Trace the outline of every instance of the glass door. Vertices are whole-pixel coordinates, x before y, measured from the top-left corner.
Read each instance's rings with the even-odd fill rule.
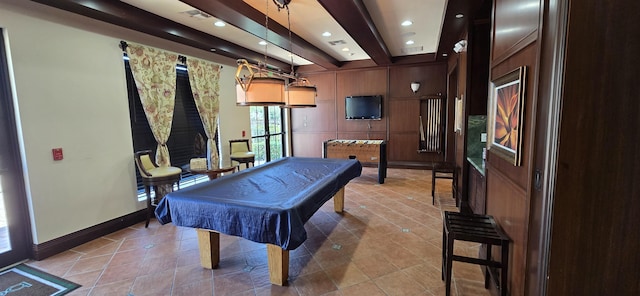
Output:
[[[30,252],[29,225],[27,212],[26,197],[19,154],[18,143],[12,98],[11,86],[9,78],[8,65],[4,40],[4,31],[0,28],[0,268],[28,258]]]
[[[283,109],[277,106],[251,106],[250,109],[252,141],[251,146],[252,150],[255,154],[255,166],[273,160],[278,159],[284,156],[284,141],[285,133],[283,117]]]

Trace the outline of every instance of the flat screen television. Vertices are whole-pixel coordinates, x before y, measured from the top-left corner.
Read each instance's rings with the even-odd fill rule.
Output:
[[[364,119],[367,120],[380,120],[382,117],[382,95],[368,95],[366,96],[349,96],[345,98],[345,118],[348,120]]]

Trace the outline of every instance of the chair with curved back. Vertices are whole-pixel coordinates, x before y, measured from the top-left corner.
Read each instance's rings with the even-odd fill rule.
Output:
[[[234,140],[229,140],[230,146],[230,158],[232,162],[235,161],[239,163],[244,163],[247,169],[250,162],[254,166],[255,157],[255,153],[251,151],[250,145],[249,143],[249,139],[236,139]]]
[[[137,151],[134,156],[136,165],[140,174],[144,186],[147,199],[147,216],[145,228],[148,226],[153,210],[153,208],[161,198],[158,188],[159,186],[168,185],[173,191],[173,184],[176,183],[179,190],[179,182],[181,178],[182,169],[177,167],[162,167],[157,165],[151,156],[152,152],[151,150]],[[152,186],[155,193],[155,199],[152,200],[150,191]]]

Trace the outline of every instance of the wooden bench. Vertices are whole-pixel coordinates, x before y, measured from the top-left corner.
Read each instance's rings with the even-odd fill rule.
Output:
[[[432,169],[432,204],[435,204],[435,195],[436,179],[452,179],[452,190],[453,198],[457,200],[454,189],[456,185],[456,178],[455,165],[451,163],[445,162],[441,162],[437,163],[434,163]]]
[[[452,260],[481,265],[484,266],[486,272],[485,279],[485,288],[489,288],[489,282],[490,278],[494,279],[496,286],[502,296],[507,296],[509,248],[509,239],[496,224],[492,216],[471,214],[464,214],[455,212],[445,211],[443,217],[442,280],[446,280],[446,296],[450,295],[451,286]],[[453,254],[455,240],[474,242],[487,245],[486,252],[486,259],[461,256]],[[501,247],[501,262],[491,260],[491,249],[493,245]],[[498,282],[498,277],[496,269],[500,269],[500,279]]]

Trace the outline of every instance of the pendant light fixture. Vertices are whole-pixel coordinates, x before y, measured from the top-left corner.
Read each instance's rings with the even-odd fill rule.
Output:
[[[306,78],[299,78],[293,82],[288,85],[285,91],[285,105],[281,107],[289,108],[316,107],[315,100],[317,93],[316,87],[311,85]]]
[[[236,105],[241,106],[257,106],[280,105],[285,104],[285,80],[279,75],[273,76],[274,73],[268,70],[267,65],[267,48],[268,44],[266,44],[264,58],[265,58],[264,65],[257,66],[249,64],[246,60],[242,59],[237,61],[238,67],[236,73]],[[268,16],[269,0],[266,0],[265,29],[265,39],[267,42],[269,33],[268,26],[269,17]],[[241,72],[245,67],[250,75],[241,77]]]
[[[288,6],[291,0],[273,0],[279,11],[286,8],[287,14],[290,51],[291,65],[290,83],[287,86],[285,90],[285,104],[282,108],[293,108],[316,107],[315,100],[317,93],[316,87],[309,82],[306,78],[298,78],[294,71],[293,52],[292,36],[290,15],[290,11]]]
[[[237,98],[236,105],[241,106],[259,106],[280,105],[284,105],[284,98],[285,80],[281,78],[267,76],[267,73],[261,68],[250,64],[244,59],[237,60],[238,66],[236,73],[236,92]],[[250,76],[241,77],[242,68],[246,68]]]
[[[260,64],[257,65],[251,64],[244,59],[239,59],[237,62],[238,66],[235,77],[236,81],[236,90],[237,100],[236,105],[241,106],[258,106],[279,105],[284,108],[316,107],[315,100],[317,93],[316,87],[310,83],[308,79],[298,77],[294,70],[292,37],[289,4],[292,0],[272,0],[278,8],[278,10],[287,9],[289,41],[290,45],[291,69],[291,73],[287,74],[268,69],[267,64],[267,45],[265,45],[265,60],[264,65]],[[269,0],[267,0],[267,6],[265,16],[266,41],[268,41],[268,20],[269,22],[268,12]],[[250,74],[247,76],[241,76],[244,68]],[[285,79],[289,81],[289,84],[285,84]]]

